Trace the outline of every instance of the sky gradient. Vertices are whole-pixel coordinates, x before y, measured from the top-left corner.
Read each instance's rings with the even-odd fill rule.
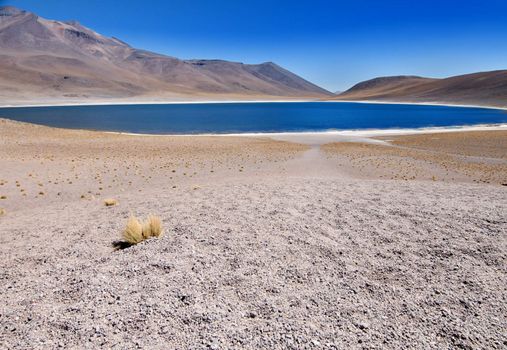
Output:
[[[11,5],[36,13],[42,17],[59,20],[75,20],[104,35],[117,37],[133,46],[181,58],[217,58],[248,63],[272,61],[331,91],[345,90],[357,82],[379,76],[396,75],[418,75],[432,77],[443,77],[480,71],[507,69],[507,0],[439,0],[412,0],[300,1],[279,1],[273,0],[235,1],[164,1],[160,0],[130,1],[92,0],[83,1],[35,0],[0,0],[0,5]]]

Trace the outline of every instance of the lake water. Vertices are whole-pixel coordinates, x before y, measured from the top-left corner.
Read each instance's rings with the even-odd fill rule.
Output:
[[[198,104],[132,105],[84,106],[0,108],[0,116],[14,120],[64,128],[161,134],[235,133],[266,132],[284,132],[371,129],[438,127],[484,124],[500,124],[507,123],[507,112],[492,109],[394,104],[337,103],[319,102],[288,102],[286,103],[220,103]]]

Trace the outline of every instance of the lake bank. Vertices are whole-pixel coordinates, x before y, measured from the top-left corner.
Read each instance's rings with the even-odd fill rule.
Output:
[[[452,128],[459,126],[499,125],[507,124],[507,113],[501,110],[473,108],[412,105],[318,102],[264,102],[262,103],[161,104],[141,105],[106,105],[0,108],[0,116],[15,120],[62,128],[96,130],[137,134],[170,134],[174,135],[201,134],[271,134],[284,133],[349,132],[376,130],[399,129]]]
[[[134,100],[130,99],[128,100],[103,100],[75,102],[56,102],[54,101],[31,103],[22,102],[9,104],[0,103],[0,108],[21,107],[54,107],[77,106],[96,106],[119,105],[154,105],[177,104],[223,104],[246,103],[286,103],[290,102],[297,103],[317,102],[336,103],[386,104],[391,105],[437,106],[471,108],[480,108],[502,110],[507,110],[507,107],[490,105],[464,104],[457,104],[442,102],[417,102],[395,101],[369,100],[336,100],[314,99],[291,99],[255,100],[186,100]]]

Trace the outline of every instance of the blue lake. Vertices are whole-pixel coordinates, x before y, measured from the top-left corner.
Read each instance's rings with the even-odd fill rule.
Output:
[[[411,128],[457,126],[483,124],[498,124],[507,123],[507,112],[493,109],[393,104],[338,103],[318,102],[288,102],[286,103],[219,103],[197,104],[131,105],[39,107],[0,108],[0,117],[44,125],[65,128],[161,134],[235,133],[260,132],[285,132],[366,129]]]

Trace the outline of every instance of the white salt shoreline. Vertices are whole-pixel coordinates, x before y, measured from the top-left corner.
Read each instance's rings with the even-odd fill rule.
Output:
[[[404,135],[458,132],[507,130],[507,124],[484,124],[438,127],[404,128],[376,129],[329,130],[317,131],[279,132],[256,132],[234,133],[209,133],[187,134],[157,134],[141,133],[87,129],[76,129],[52,127],[47,125],[22,122],[6,118],[0,116],[0,120],[4,119],[13,122],[31,124],[60,129],[87,131],[116,135],[155,137],[242,137],[269,138],[275,140],[285,141],[309,144],[319,145],[332,142],[366,142],[383,143],[383,141],[373,139],[374,137]]]
[[[104,133],[121,135],[136,136],[179,137],[255,137],[259,138],[263,137],[275,140],[301,143],[305,144],[318,145],[334,142],[355,142],[386,143],[383,141],[373,139],[374,137],[421,134],[426,134],[456,132],[484,131],[507,130],[507,124],[480,124],[482,125],[445,127],[434,127],[398,129],[368,129],[320,131],[301,132],[253,133],[239,133],[217,134],[210,133],[200,134],[145,134],[104,131]]]
[[[246,103],[287,103],[291,102],[298,103],[319,102],[332,103],[350,103],[373,104],[402,105],[455,107],[468,108],[477,108],[503,110],[507,110],[507,107],[484,105],[451,104],[447,103],[441,103],[437,101],[433,102],[417,102],[366,100],[330,100],[308,99],[296,99],[292,100],[287,100],[192,100],[170,101],[107,101],[103,102],[97,101],[88,102],[62,103],[58,103],[18,104],[1,104],[0,108],[16,108],[39,107],[56,107],[79,106],[113,106],[123,105],[127,106],[134,105],[151,105],[194,104],[223,104]]]
[[[477,108],[488,109],[503,110],[507,110],[507,107],[494,106],[488,105],[478,105],[460,104],[456,104],[442,103],[437,101],[433,102],[414,102],[392,101],[370,100],[328,100],[321,102],[342,103],[350,103],[373,104],[400,105],[406,105],[429,106],[456,107],[467,108]]]
[[[507,124],[479,124],[481,125],[459,126],[433,127],[413,128],[379,129],[363,129],[341,130],[313,131],[287,132],[263,132],[233,133],[210,133],[188,134],[159,134],[139,133],[112,131],[88,130],[112,134],[116,134],[136,136],[153,136],[164,137],[168,136],[187,137],[191,136],[208,137],[212,136],[242,137],[267,137],[290,136],[306,136],[331,135],[372,137],[381,136],[401,135],[450,132],[477,131],[507,130]]]
[[[87,103],[64,103],[32,104],[16,104],[0,105],[0,108],[17,108],[40,107],[58,107],[81,106],[119,106],[123,105],[127,106],[136,105],[170,105],[177,104],[175,105],[188,104],[223,104],[246,103],[276,103],[299,102],[326,102],[328,101],[312,100],[222,100],[183,100],[181,101],[132,101],[128,102],[124,101],[116,101],[100,102],[96,101]]]

